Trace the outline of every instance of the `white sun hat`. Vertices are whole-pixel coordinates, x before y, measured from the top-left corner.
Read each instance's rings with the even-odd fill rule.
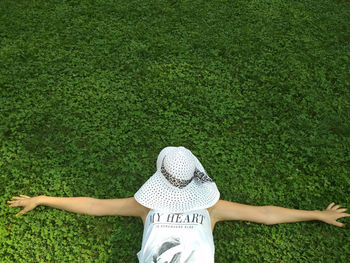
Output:
[[[143,185],[134,195],[136,201],[146,207],[167,212],[179,213],[208,208],[214,205],[219,199],[220,194],[215,183],[207,174],[199,160],[189,150],[181,146],[179,147],[167,147],[162,150],[158,156],[157,161],[157,170]]]

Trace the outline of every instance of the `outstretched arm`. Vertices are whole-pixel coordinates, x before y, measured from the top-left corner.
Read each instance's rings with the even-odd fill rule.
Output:
[[[88,197],[60,197],[40,196],[32,197],[21,195],[18,197],[13,197],[13,201],[8,201],[11,207],[23,207],[23,209],[15,215],[22,215],[32,210],[39,205],[43,205],[71,212],[95,216],[112,216],[116,215],[123,216],[132,216],[144,218],[148,211],[148,209],[139,204],[133,197],[129,198],[115,199],[99,199]]]
[[[268,225],[305,221],[317,220],[340,227],[344,227],[344,223],[337,222],[338,219],[345,217],[350,217],[350,214],[344,212],[348,210],[332,203],[323,211],[316,210],[312,211],[308,210],[302,210],[292,209],[275,206],[254,206],[241,204],[222,200],[219,200],[215,206],[211,210],[211,217],[215,224],[216,222],[230,220],[240,220],[261,223]]]

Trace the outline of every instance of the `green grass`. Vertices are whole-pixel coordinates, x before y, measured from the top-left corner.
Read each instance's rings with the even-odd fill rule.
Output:
[[[193,0],[189,1],[84,1],[2,0],[0,4],[0,196],[0,262],[137,262],[136,253],[141,246],[142,224],[139,219],[116,217],[92,217],[41,207],[22,217],[15,217],[16,209],[7,208],[6,201],[15,195],[90,196],[100,198],[130,197],[154,171],[157,155],[162,148],[169,145],[183,145],[194,152],[217,183],[223,199],[255,205],[275,205],[303,209],[323,209],[332,201],[350,207],[350,2],[346,0],[317,1],[313,0],[295,1],[282,0],[218,1]],[[216,246],[216,262],[350,262],[350,237],[348,229],[341,229],[318,222],[308,222],[270,226],[241,222],[227,222],[217,225],[214,235]]]

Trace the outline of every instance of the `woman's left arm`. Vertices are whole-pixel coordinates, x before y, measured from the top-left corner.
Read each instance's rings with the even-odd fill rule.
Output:
[[[345,217],[350,217],[350,214],[344,212],[348,209],[332,203],[323,211],[317,210],[304,210],[292,209],[275,206],[254,206],[241,204],[222,200],[219,200],[215,206],[210,210],[212,219],[214,224],[219,221],[236,220],[251,221],[249,222],[262,223],[268,225],[305,221],[317,220],[340,227],[344,227],[344,223],[337,222],[338,219]]]

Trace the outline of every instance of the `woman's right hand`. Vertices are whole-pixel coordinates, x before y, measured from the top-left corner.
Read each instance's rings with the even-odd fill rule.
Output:
[[[38,206],[38,197],[30,197],[25,195],[21,195],[18,197],[13,197],[13,201],[8,201],[10,207],[23,207],[23,209],[19,212],[16,215],[16,216],[25,214],[26,213],[34,209]]]

